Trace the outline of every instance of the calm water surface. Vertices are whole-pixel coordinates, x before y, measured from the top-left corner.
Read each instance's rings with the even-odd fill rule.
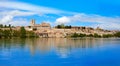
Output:
[[[70,39],[62,38],[39,38],[35,39],[0,39],[0,66],[120,66],[120,39],[118,38],[108,38],[110,39],[102,38],[88,38],[76,39],[68,38]]]

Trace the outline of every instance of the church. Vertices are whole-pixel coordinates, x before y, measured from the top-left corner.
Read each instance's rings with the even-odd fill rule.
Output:
[[[35,20],[33,18],[30,23],[30,26],[27,27],[31,30],[37,30],[50,29],[51,27],[52,26],[48,23],[43,22],[40,24],[36,24]]]

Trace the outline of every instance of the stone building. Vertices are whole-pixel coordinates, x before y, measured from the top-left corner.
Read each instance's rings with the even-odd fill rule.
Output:
[[[48,38],[57,37],[55,38],[59,37],[60,38],[67,37],[75,33],[82,34],[90,35],[90,34],[94,35],[96,32],[98,35],[102,35],[101,36],[105,34],[113,34],[113,32],[111,31],[106,31],[100,28],[99,27],[95,29],[91,27],[77,26],[72,26],[72,27],[68,29],[62,28],[64,29],[52,28],[51,29],[51,25],[48,23],[42,22],[41,24],[37,24],[36,25],[35,20],[33,20],[30,22],[30,26],[26,27],[26,30],[30,30],[35,32],[39,37],[50,37]]]
[[[31,23],[30,21],[30,26],[26,27],[27,30],[39,30],[50,29],[51,27],[52,26],[48,23],[43,22],[40,24],[36,24],[34,19],[32,19]]]

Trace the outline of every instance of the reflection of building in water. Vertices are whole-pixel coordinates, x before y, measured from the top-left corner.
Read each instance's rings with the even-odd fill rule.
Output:
[[[79,48],[81,48],[80,52],[81,51],[82,51],[86,49],[95,47],[100,45],[101,44],[103,43],[99,43],[104,40],[97,40],[94,38],[85,38],[77,39],[67,38],[69,39],[65,38],[39,38],[34,40],[29,40],[29,47],[32,49],[30,49],[32,53],[35,53],[36,50],[38,50],[43,53],[46,52],[54,51],[53,50],[54,48],[55,51],[60,57],[65,58],[69,56],[69,55],[72,51],[73,50]],[[85,49],[82,49],[83,48]]]
[[[51,48],[51,43],[49,42],[47,38],[41,38],[43,39],[38,38],[36,39],[29,39],[28,41],[31,52],[32,53],[34,54],[36,50],[38,50],[43,53],[47,52],[51,49],[50,46]]]
[[[51,50],[51,42],[46,38],[42,39],[38,39],[37,44],[38,50],[39,48],[41,52],[49,52],[47,51]]]
[[[27,40],[28,44],[28,45],[30,49],[32,55],[36,54],[35,53],[36,47],[35,43],[36,44],[34,39],[29,39]]]

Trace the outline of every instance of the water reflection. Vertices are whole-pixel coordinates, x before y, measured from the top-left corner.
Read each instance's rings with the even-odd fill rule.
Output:
[[[14,66],[18,65],[23,66],[29,65],[27,66],[49,66],[47,65],[54,66],[63,66],[61,65],[70,66],[90,66],[88,65],[97,66],[120,66],[119,62],[120,60],[120,52],[119,54],[120,46],[120,39],[118,38],[44,38],[24,39],[14,38],[12,39],[0,39],[0,66]],[[110,65],[113,64],[115,65]]]
[[[4,49],[2,50],[6,49],[10,50],[12,48],[16,47],[20,48],[24,48],[25,46],[26,41],[25,43],[26,39],[0,39],[0,48],[1,50]]]
[[[76,49],[85,50],[89,48],[97,48],[104,43],[103,42],[104,39],[100,38],[99,39],[91,38],[81,38],[77,39],[73,38],[36,38],[34,39],[1,39],[0,42],[0,49],[1,49],[0,51],[4,50],[5,52],[5,49],[10,50],[14,48],[20,49],[24,49],[28,48],[33,56],[37,50],[38,51],[42,53],[47,53],[52,51],[54,52],[62,58],[65,58],[69,56],[69,55],[72,51],[72,50]]]

